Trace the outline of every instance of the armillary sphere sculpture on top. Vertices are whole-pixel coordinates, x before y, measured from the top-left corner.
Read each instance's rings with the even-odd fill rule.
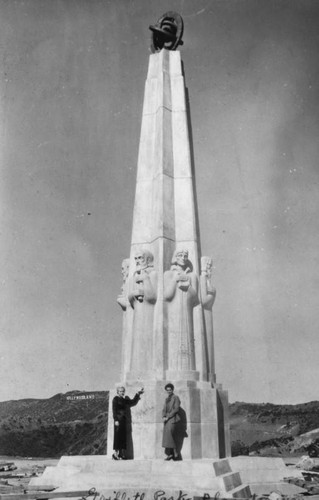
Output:
[[[179,45],[183,45],[182,37],[183,33],[183,20],[181,16],[177,13],[173,11],[169,11],[164,14],[160,17],[155,25],[150,25],[149,28],[152,32],[152,40],[151,49],[153,53],[160,51],[164,48],[168,50],[176,50]]]

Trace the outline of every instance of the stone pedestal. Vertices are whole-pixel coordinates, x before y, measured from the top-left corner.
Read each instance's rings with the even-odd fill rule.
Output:
[[[212,388],[210,382],[201,382],[193,380],[176,380],[172,379],[175,386],[175,393],[179,395],[181,402],[181,409],[180,414],[185,420],[186,435],[183,440],[181,452],[183,459],[218,458],[223,458],[231,455],[230,444],[230,435],[228,419],[228,403],[227,392],[220,389]],[[143,384],[145,392],[137,406],[132,409],[132,444],[128,452],[129,458],[140,459],[164,458],[164,450],[162,446],[162,435],[163,431],[162,410],[166,394],[164,390],[165,381],[126,381],[126,392],[132,397]],[[113,429],[113,420],[111,408],[112,399],[116,393],[114,390],[113,395],[110,391],[110,406],[108,428],[108,456],[112,455]]]

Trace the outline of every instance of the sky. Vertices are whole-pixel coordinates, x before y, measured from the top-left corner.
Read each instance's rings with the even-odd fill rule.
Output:
[[[138,150],[144,89],[150,51],[150,26],[167,10],[176,10],[184,19],[184,45],[180,48],[189,95],[202,255],[213,255],[217,296],[214,308],[214,326],[217,380],[228,390],[230,402],[238,401],[295,404],[318,399],[319,366],[319,259],[318,255],[319,225],[319,3],[314,0],[13,0],[0,0],[0,161],[1,175],[0,198],[0,401],[25,398],[45,398],[72,390],[107,390],[120,380],[120,364],[122,312],[116,301],[122,284],[121,261],[129,255]]]

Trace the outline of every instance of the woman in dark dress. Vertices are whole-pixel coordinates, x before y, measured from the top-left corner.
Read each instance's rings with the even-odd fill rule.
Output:
[[[162,414],[164,425],[163,434],[162,445],[165,449],[165,453],[167,456],[164,460],[169,460],[173,459],[174,461],[181,460],[180,451],[178,448],[178,440],[179,428],[178,424],[181,420],[179,415],[180,405],[180,400],[178,396],[174,394],[174,388],[173,384],[169,383],[164,387],[168,395],[165,401],[163,409]]]
[[[131,423],[130,414],[130,408],[136,405],[140,399],[140,395],[144,393],[144,388],[141,388],[135,395],[133,399],[131,399],[127,396],[125,396],[125,387],[117,387],[117,395],[113,398],[112,405],[114,424],[114,435],[113,446],[114,452],[112,456],[114,460],[126,459],[127,437],[128,427]]]

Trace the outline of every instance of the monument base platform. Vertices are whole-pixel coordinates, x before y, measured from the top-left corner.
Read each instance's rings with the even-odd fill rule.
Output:
[[[187,379],[172,379],[175,387],[175,393],[179,396],[181,403],[179,412],[180,420],[178,442],[178,448],[181,453],[183,460],[211,459],[216,460],[231,456],[228,405],[228,393],[220,388],[213,388],[209,382],[191,380]],[[127,437],[127,457],[142,460],[161,460],[165,457],[162,445],[163,425],[162,409],[167,394],[164,389],[167,381],[161,380],[150,380],[141,376],[141,380],[126,380],[125,385],[127,393],[132,398],[142,385],[145,391],[138,404],[132,408],[132,432]],[[109,394],[108,433],[107,441],[108,445],[107,455],[111,458],[113,451],[114,422],[112,408],[112,401],[116,393],[115,389]],[[182,375],[188,376],[189,372],[183,372]]]
[[[186,500],[191,499],[195,496],[202,496],[206,493],[212,497],[217,494],[222,498],[250,498],[251,494],[249,486],[242,484],[239,472],[232,472],[228,462],[228,467],[220,468],[216,467],[214,461],[209,459],[195,460],[186,460],[177,462],[160,460],[137,460],[115,461],[105,456],[66,456],[61,458],[56,467],[47,467],[42,476],[31,480],[30,487],[52,485],[57,487],[57,491],[70,491],[95,489],[108,500],[120,500],[124,498],[128,500],[165,500],[169,497],[173,500]]]

